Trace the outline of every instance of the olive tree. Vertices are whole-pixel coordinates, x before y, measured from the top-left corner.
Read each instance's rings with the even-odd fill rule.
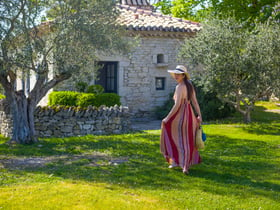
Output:
[[[155,6],[164,14],[169,14],[176,17],[189,19],[190,20],[201,21],[207,19],[208,15],[213,15],[220,19],[224,19],[228,17],[233,17],[237,20],[241,21],[245,23],[249,26],[254,24],[256,22],[266,22],[267,20],[271,20],[280,21],[280,16],[279,7],[280,5],[278,0],[244,0],[240,1],[226,0],[160,0],[155,2]]]
[[[212,20],[205,23],[201,32],[198,33],[197,36],[190,40],[186,40],[180,52],[180,57],[191,63],[193,67],[200,67],[201,71],[194,71],[195,75],[200,78],[205,88],[213,90],[218,93],[218,97],[224,101],[233,104],[237,111],[243,114],[245,123],[251,121],[250,113],[256,101],[272,93],[279,93],[280,76],[280,59],[279,55],[280,49],[279,24],[257,24],[253,31],[246,29],[239,23],[232,19],[225,20]]]
[[[6,97],[6,104],[12,114],[13,120],[13,128],[11,140],[18,143],[32,143],[38,140],[35,130],[34,121],[34,111],[38,103],[46,94],[49,90],[58,84],[76,74],[81,73],[86,65],[96,59],[97,53],[124,52],[128,50],[128,46],[127,42],[121,38],[123,30],[114,22],[118,16],[118,11],[115,5],[114,1],[108,0],[101,1],[95,0],[88,1],[80,0],[71,1],[67,0],[6,0],[0,2],[0,83],[4,89]],[[17,80],[34,75],[35,83],[33,89],[25,91],[24,86],[21,88],[17,84]]]

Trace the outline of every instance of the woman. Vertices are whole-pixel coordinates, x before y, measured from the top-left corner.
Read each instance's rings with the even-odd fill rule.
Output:
[[[161,143],[160,147],[162,153],[170,165],[169,168],[178,167],[176,166],[183,168],[183,173],[188,174],[188,170],[191,165],[200,163],[201,161],[200,155],[195,147],[195,136],[196,130],[201,122],[202,122],[202,118],[199,105],[196,96],[194,88],[190,81],[190,77],[185,66],[178,65],[175,70],[168,70],[176,81],[178,83],[173,97],[175,102],[174,105],[167,116],[162,120],[161,135]],[[192,104],[197,114],[196,118],[192,108]]]

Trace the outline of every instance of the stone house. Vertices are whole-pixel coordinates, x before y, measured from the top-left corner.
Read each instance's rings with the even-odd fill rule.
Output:
[[[166,70],[175,68],[177,64],[186,64],[186,61],[178,61],[177,56],[180,47],[186,38],[190,38],[202,28],[199,23],[189,21],[164,15],[154,11],[154,8],[145,0],[120,0],[117,6],[120,11],[120,15],[117,21],[126,28],[127,34],[127,40],[137,36],[139,37],[139,45],[134,49],[132,53],[126,56],[117,55],[113,56],[99,55],[99,62],[103,67],[99,69],[98,80],[92,81],[91,84],[99,84],[103,86],[106,92],[114,92],[121,96],[121,102],[123,106],[127,106],[134,117],[138,118],[145,117],[152,117],[156,107],[162,105],[168,98],[171,92],[173,92],[176,84]]]
[[[168,98],[170,93],[174,91],[175,83],[166,70],[175,68],[177,64],[186,64],[186,61],[177,61],[177,57],[178,51],[185,39],[194,36],[196,32],[200,30],[201,26],[197,23],[160,14],[160,13],[153,11],[153,7],[145,0],[121,0],[118,6],[121,13],[117,21],[122,25],[126,27],[128,37],[140,36],[139,45],[131,54],[126,57],[114,56],[113,57],[101,56],[100,60],[104,68],[100,70],[99,79],[95,84],[100,84],[104,87],[106,92],[115,92],[121,96],[122,105],[128,106],[131,113],[136,117],[147,117],[153,115],[155,107],[163,104]]]

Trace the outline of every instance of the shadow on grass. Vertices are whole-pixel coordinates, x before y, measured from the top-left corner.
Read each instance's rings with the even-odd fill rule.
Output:
[[[272,122],[276,123],[280,123],[280,112],[269,110],[264,106],[258,105],[256,105],[251,113],[251,119],[253,123],[272,123]],[[228,118],[215,121],[211,121],[211,123],[215,124],[216,123],[230,124],[235,123],[244,123],[243,116],[241,113],[237,112],[232,116]]]
[[[280,137],[280,123],[276,124],[277,123],[272,124],[262,123],[253,123],[243,127],[243,129],[249,133],[252,133],[260,135],[279,135]]]
[[[127,157],[127,161],[119,164],[110,164],[110,159],[106,159],[96,164],[92,165],[91,159],[83,158],[72,162],[58,161],[52,162],[42,167],[34,168],[25,168],[20,171],[36,174],[46,174],[65,179],[79,180],[91,182],[99,182],[119,185],[130,188],[139,188],[157,190],[189,190],[201,187],[210,192],[218,194],[231,194],[235,195],[242,192],[257,193],[275,200],[279,199],[280,185],[265,180],[272,180],[279,175],[279,162],[275,161],[277,148],[273,148],[270,144],[262,141],[255,141],[243,139],[234,139],[223,136],[214,136],[208,135],[207,144],[207,149],[201,152],[203,163],[192,167],[189,176],[185,176],[180,169],[170,170],[163,157],[159,151],[159,135],[144,132],[131,134],[108,136],[90,136],[60,139],[47,139],[38,145],[32,145],[26,146],[18,145],[11,147],[4,144],[0,145],[0,154],[9,156],[41,156],[62,155],[89,154],[95,151],[106,154],[110,157],[119,158]],[[17,173],[17,169],[13,172]]]

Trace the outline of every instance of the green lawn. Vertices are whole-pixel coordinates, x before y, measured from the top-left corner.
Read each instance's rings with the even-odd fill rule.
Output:
[[[204,163],[192,167],[189,175],[184,175],[180,169],[168,169],[168,165],[159,151],[159,130],[153,130],[120,135],[96,136],[90,135],[82,137],[42,139],[40,143],[35,145],[5,145],[6,138],[0,138],[0,178],[0,209],[127,209],[218,209],[259,209],[276,210],[280,209],[280,113],[266,111],[280,108],[275,105],[263,102],[258,104],[252,116],[255,122],[251,124],[235,124],[229,123],[209,124],[202,126],[207,135],[206,149],[200,152]]]

